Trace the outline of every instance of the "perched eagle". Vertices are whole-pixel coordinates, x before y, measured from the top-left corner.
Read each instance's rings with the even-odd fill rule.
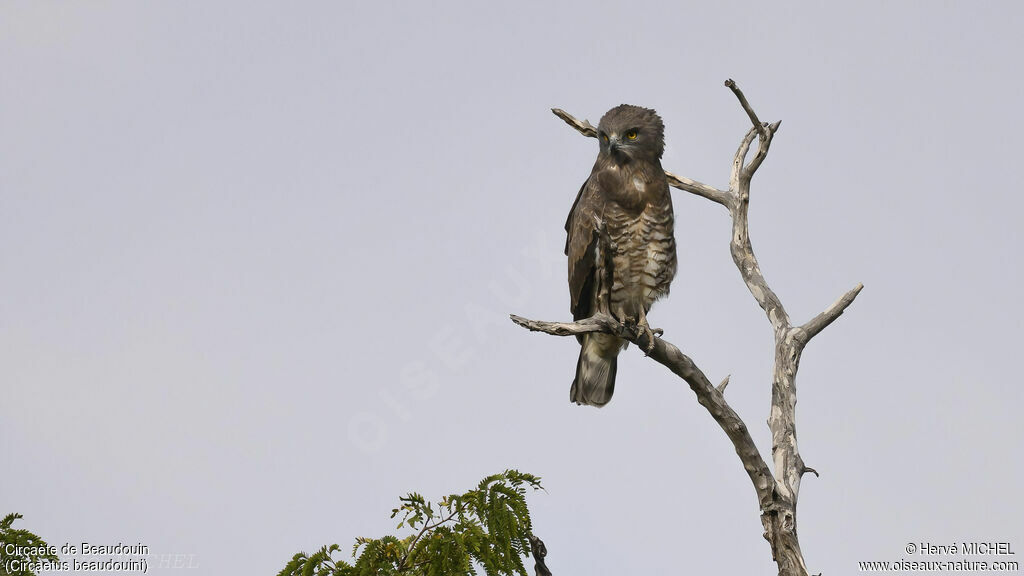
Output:
[[[574,320],[587,318],[600,311],[651,332],[646,315],[654,301],[668,294],[676,269],[676,253],[673,232],[674,218],[668,183],[660,162],[664,149],[664,124],[654,110],[623,104],[608,111],[601,119],[598,128],[600,151],[591,173],[579,192],[566,222],[569,289]],[[570,394],[571,402],[601,407],[610,401],[614,389],[618,354],[627,342],[609,334],[591,333],[580,336],[581,350]]]

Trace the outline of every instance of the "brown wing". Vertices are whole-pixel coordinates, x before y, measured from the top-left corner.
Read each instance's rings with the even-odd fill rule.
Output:
[[[599,240],[598,219],[603,210],[603,199],[597,184],[598,180],[593,174],[582,186],[573,204],[565,226],[567,236],[565,252],[568,257],[568,277],[571,300],[570,308],[575,321],[592,315],[591,309],[594,298],[594,292],[597,288],[596,275],[598,244]]]

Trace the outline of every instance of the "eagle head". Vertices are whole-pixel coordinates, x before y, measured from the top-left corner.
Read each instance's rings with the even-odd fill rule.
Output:
[[[654,110],[637,106],[623,104],[609,110],[601,119],[598,126],[598,133],[601,153],[610,155],[619,161],[640,160],[660,160],[664,151],[664,125],[662,120]]]

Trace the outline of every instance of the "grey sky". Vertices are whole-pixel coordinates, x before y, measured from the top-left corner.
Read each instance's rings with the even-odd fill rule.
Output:
[[[803,457],[823,475],[803,482],[799,532],[811,573],[854,574],[857,560],[898,560],[907,542],[1009,541],[1024,550],[1021,411],[1020,196],[1021,9],[1018,3],[693,3],[587,3],[496,7],[483,4],[115,2],[79,3],[9,2],[0,7],[0,443],[6,465],[0,480],[0,514],[15,510],[50,543],[145,543],[153,554],[193,554],[194,574],[275,574],[295,551],[393,531],[388,515],[400,494],[415,490],[432,497],[467,488],[488,473],[514,467],[540,475],[549,491],[531,496],[536,532],[547,542],[554,574],[772,573],[751,486],[726,438],[682,383],[632,349],[621,357],[615,400],[603,410],[571,406],[567,397],[578,350],[574,341],[527,333],[504,320],[508,312],[544,319],[569,318],[561,225],[598,149],[548,112],[554,106],[593,121],[622,101],[656,108],[666,122],[666,169],[722,187],[748,120],[722,81],[735,78],[763,119],[784,121],[752,188],[751,233],[764,273],[797,322],[809,318],[859,281],[867,287],[847,313],[808,347],[801,367],[798,422]],[[733,374],[728,396],[767,455],[771,330],[729,260],[727,214],[706,200],[675,192],[680,269],[669,299],[655,306],[650,320],[715,379]]]

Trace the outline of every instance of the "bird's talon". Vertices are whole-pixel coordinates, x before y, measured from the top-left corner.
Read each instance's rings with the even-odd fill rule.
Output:
[[[652,329],[650,326],[646,316],[645,310],[641,307],[640,312],[640,316],[637,323],[638,335],[642,333],[647,336],[647,340],[645,356],[649,356],[655,345],[655,334],[660,335],[664,334],[662,329]]]
[[[645,356],[649,356],[653,350],[655,346],[655,337],[653,333],[648,329],[648,334],[649,340],[647,345],[646,350]]]

